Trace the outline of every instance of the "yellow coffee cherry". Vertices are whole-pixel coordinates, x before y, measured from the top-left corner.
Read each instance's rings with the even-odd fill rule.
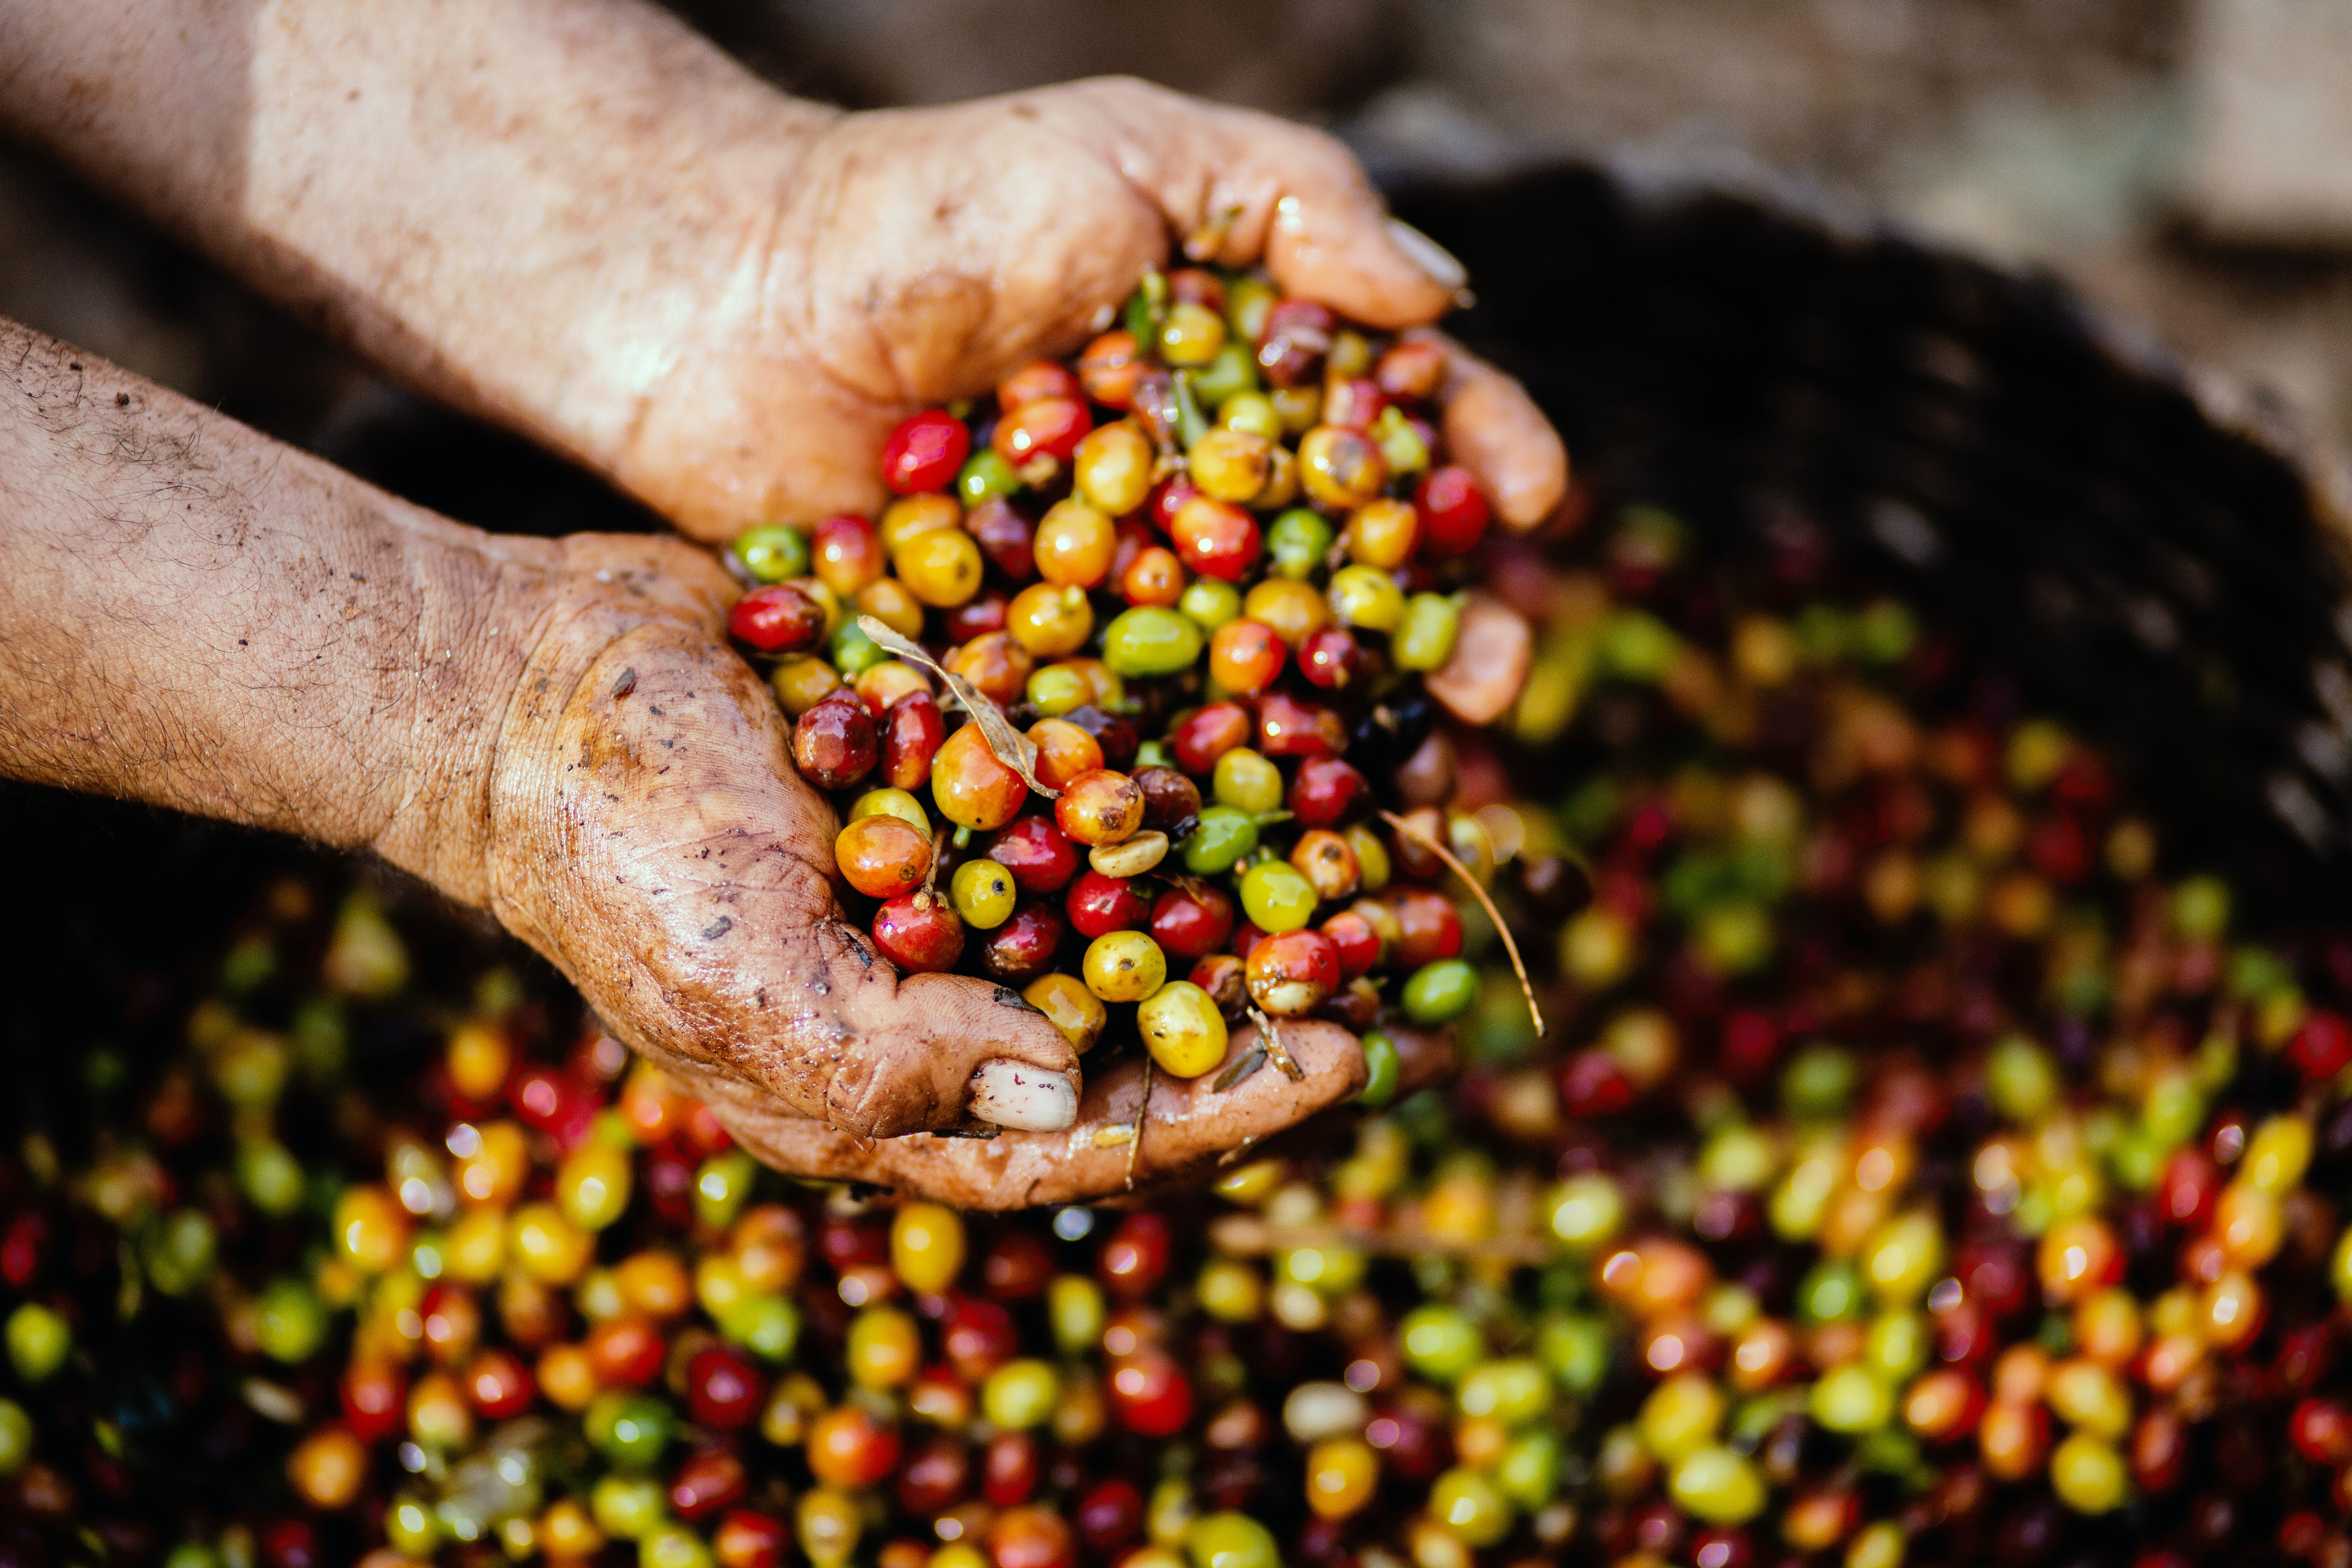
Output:
[[[1090,1050],[1098,1040],[1108,1020],[1105,1004],[1078,978],[1058,972],[1041,976],[1023,990],[1024,998],[1045,1016],[1081,1056]]]
[[[526,1205],[515,1212],[509,1227],[508,1250],[526,1274],[544,1284],[567,1287],[578,1279],[593,1257],[593,1237],[572,1223],[554,1205],[543,1202]]]
[[[890,1245],[893,1271],[908,1289],[923,1295],[946,1291],[961,1271],[966,1257],[966,1235],[961,1216],[953,1210],[936,1203],[919,1202],[903,1205],[893,1218]]]
[[[1167,958],[1154,940],[1145,932],[1130,931],[1106,933],[1090,943],[1081,964],[1087,988],[1106,1003],[1141,1002],[1157,993],[1167,981]]]
[[[371,1183],[348,1188],[337,1201],[333,1222],[336,1245],[343,1256],[364,1272],[380,1273],[393,1267],[406,1255],[410,1218],[387,1189]]]
[[[888,1307],[868,1307],[853,1320],[845,1348],[845,1363],[850,1378],[861,1387],[878,1390],[897,1387],[911,1381],[919,1369],[922,1351],[920,1338],[914,1318],[903,1311]]]
[[[625,1151],[593,1141],[582,1144],[566,1155],[557,1173],[554,1194],[567,1219],[584,1231],[598,1231],[617,1221],[627,1209],[632,1189],[631,1162]]]
[[[1136,1016],[1137,1027],[1153,1058],[1163,1070],[1179,1079],[1195,1078],[1215,1067],[1225,1057],[1229,1036],[1222,1016],[1205,990],[1186,980],[1164,984],[1139,1005]]]
[[[1311,1511],[1324,1519],[1349,1518],[1370,1504],[1377,1491],[1380,1471],[1378,1456],[1361,1438],[1337,1436],[1318,1442],[1309,1450],[1306,1470],[1307,1502]]]

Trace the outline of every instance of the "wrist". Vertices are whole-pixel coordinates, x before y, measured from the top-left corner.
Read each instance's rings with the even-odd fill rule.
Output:
[[[489,906],[493,802],[503,729],[535,647],[542,642],[563,582],[555,548],[541,541],[483,538],[478,548],[454,548],[417,565],[421,590],[411,662],[412,688],[397,738],[395,804],[369,845],[387,860],[422,878],[457,902],[482,909]]]

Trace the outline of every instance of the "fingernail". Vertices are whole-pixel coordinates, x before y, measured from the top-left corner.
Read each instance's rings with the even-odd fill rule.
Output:
[[[1040,1068],[1026,1062],[1000,1058],[983,1063],[972,1075],[969,1110],[974,1118],[992,1124],[1023,1131],[1055,1131],[1066,1130],[1075,1122],[1077,1101],[1076,1088],[1067,1074]]]
[[[1459,260],[1432,238],[1402,220],[1391,217],[1384,220],[1391,242],[1433,280],[1451,292],[1462,292],[1469,279],[1466,269]]]

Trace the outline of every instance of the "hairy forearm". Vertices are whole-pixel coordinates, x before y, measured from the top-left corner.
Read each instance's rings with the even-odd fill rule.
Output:
[[[776,191],[829,113],[776,94],[668,16],[629,0],[16,0],[0,7],[0,121],[34,139],[417,385],[552,442],[608,472],[697,314],[730,289],[756,289]],[[658,215],[660,223],[614,223],[615,215]]]
[[[356,847],[371,847],[455,893],[479,901],[488,766],[555,546],[491,538],[397,500],[210,411],[13,322],[0,321],[0,770],[18,778],[131,798]]]

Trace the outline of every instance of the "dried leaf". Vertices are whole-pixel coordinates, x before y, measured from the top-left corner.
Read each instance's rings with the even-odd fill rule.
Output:
[[[1547,1030],[1523,960],[1509,929],[1487,892],[1446,846],[1431,834],[1385,808],[1378,814],[1401,834],[1408,833],[1416,837],[1463,879],[1486,913],[1505,946],[1530,1012],[1536,1035],[1541,1038]]]
[[[1277,1026],[1272,1019],[1261,1010],[1254,1006],[1249,1009],[1249,1016],[1261,1030],[1261,1041],[1269,1057],[1291,1082],[1303,1081],[1306,1075],[1281,1040]]]
[[[1264,1066],[1267,1058],[1267,1053],[1261,1044],[1254,1047],[1234,1062],[1213,1081],[1213,1088],[1217,1093],[1231,1089],[1252,1076]]]
[[[1051,800],[1060,794],[1041,782],[1035,771],[1039,752],[993,701],[961,676],[948,670],[918,644],[870,616],[860,615],[856,623],[868,637],[896,657],[915,662],[938,673],[946,684],[950,697],[970,714],[998,762],[1016,772],[1031,790]]]

